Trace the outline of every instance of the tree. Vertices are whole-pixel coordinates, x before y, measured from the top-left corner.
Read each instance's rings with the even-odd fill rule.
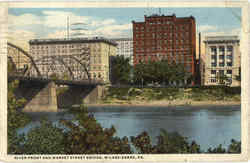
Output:
[[[72,121],[61,120],[61,124],[67,127],[69,131],[65,132],[64,139],[65,153],[68,154],[127,154],[132,153],[131,149],[128,143],[128,137],[119,138],[114,136],[116,131],[114,127],[108,128],[103,129],[101,126],[91,114],[88,114],[87,108],[83,105],[81,105],[78,111],[71,112],[75,115],[75,119]],[[78,124],[73,123],[73,121],[78,122]]]
[[[222,74],[218,73],[216,77],[217,81],[217,83],[219,83],[221,85],[225,85],[232,84],[229,82],[231,82],[229,78],[224,74]]]
[[[145,84],[156,83],[163,84],[167,84],[170,82],[175,82],[173,81],[182,82],[187,79],[191,78],[191,73],[186,72],[185,69],[184,65],[180,64],[178,64],[178,65],[174,62],[170,64],[167,60],[162,60],[160,61],[150,61],[147,63],[139,63],[135,65],[134,70],[134,82],[135,84],[139,84],[143,82]]]
[[[200,148],[200,146],[194,141],[193,140],[191,144],[187,142],[187,138],[184,137],[177,133],[178,132],[169,133],[163,129],[161,129],[160,134],[157,138],[157,140],[158,140],[156,145],[151,145],[151,140],[149,136],[146,132],[144,132],[135,137],[131,137],[131,141],[132,143],[140,153],[145,154],[152,154],[171,153],[201,153]]]
[[[8,141],[8,153],[11,154],[17,154],[22,153],[22,149],[20,148],[20,144],[22,143],[24,139],[23,135],[17,135],[17,134],[16,130],[21,127],[23,127],[30,122],[30,117],[27,115],[23,113],[22,113],[20,109],[23,107],[26,102],[26,101],[24,98],[20,99],[16,99],[14,92],[18,87],[19,86],[19,82],[18,80],[14,80],[14,81],[8,83],[8,96],[7,100],[8,100],[7,108],[8,114],[7,121]]]
[[[131,80],[131,72],[132,68],[129,62],[130,61],[129,58],[124,58],[124,56],[113,56],[115,57],[111,58],[111,80],[112,84],[129,84]]]
[[[47,120],[43,119],[40,123],[41,123],[41,126],[37,127],[34,128],[29,131],[23,145],[21,145],[24,154],[64,154],[65,148],[64,144],[63,146],[64,140],[64,136],[63,129],[53,126],[53,124]]]

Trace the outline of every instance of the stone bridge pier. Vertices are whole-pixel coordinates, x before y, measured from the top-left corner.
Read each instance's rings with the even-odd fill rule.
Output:
[[[26,105],[24,106],[23,111],[26,112],[57,112],[58,110],[56,94],[56,86],[54,82],[50,82],[48,83],[43,85],[43,87],[36,87],[30,88],[30,92],[34,91],[36,93],[33,93],[33,97],[32,96],[32,94],[26,95],[26,100],[27,98],[29,99]],[[31,97],[27,97],[27,96],[31,96]]]
[[[97,102],[103,95],[105,86],[101,85],[73,85],[64,87],[58,86],[54,81],[48,82],[39,82],[21,81],[18,88],[15,92],[17,98],[26,98],[27,102],[23,109],[24,112],[57,112],[61,108],[69,108],[73,105],[79,105],[83,103],[88,104],[92,104]]]
[[[73,105],[79,105],[83,103],[86,104],[92,104],[96,103],[99,99],[101,99],[104,93],[104,87],[106,87],[101,85],[97,85],[95,86],[71,86],[67,87],[67,89],[61,93],[60,93],[57,95],[58,107],[61,108],[68,108],[72,106]],[[58,88],[58,90],[62,89],[64,88]],[[59,92],[61,91],[57,91]]]

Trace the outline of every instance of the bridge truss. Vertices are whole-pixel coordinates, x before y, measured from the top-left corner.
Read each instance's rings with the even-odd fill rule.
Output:
[[[62,80],[72,80],[77,81],[89,79],[90,81],[90,76],[89,72],[90,66],[90,49],[88,48],[82,50],[81,54],[63,55],[49,55],[38,57],[33,57],[27,52],[21,48],[11,43],[8,43],[8,58],[10,62],[14,63],[17,71],[15,75],[19,75],[25,77],[34,77],[50,79],[52,78]]]

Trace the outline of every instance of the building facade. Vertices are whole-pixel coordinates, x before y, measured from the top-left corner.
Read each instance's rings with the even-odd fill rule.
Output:
[[[115,39],[111,39],[117,43],[117,56],[124,56],[124,58],[129,58],[130,60],[130,64],[133,65],[133,39],[131,38],[119,38]]]
[[[193,76],[195,76],[196,59],[196,27],[195,18],[191,16],[189,17],[176,17],[175,14],[170,16],[160,15],[144,16],[145,20],[144,22],[138,22],[132,21],[133,25],[133,51],[134,59],[133,57],[134,66],[140,62],[155,61],[164,59],[169,61],[169,63],[183,64],[188,72],[192,73]]]
[[[203,85],[213,85],[224,84],[222,83],[232,86],[240,86],[240,81],[235,79],[240,76],[240,63],[241,58],[240,51],[240,41],[238,37],[236,36],[207,36],[204,41],[205,45],[205,53],[203,69],[201,72],[203,72],[202,76],[202,80],[201,80]]]
[[[116,43],[104,38],[95,37],[96,38],[89,38],[55,39],[42,39],[30,40],[30,53],[33,57],[36,62],[39,69],[43,75],[49,76],[56,71],[56,75],[62,77],[70,71],[73,75],[75,79],[87,79],[89,78],[97,80],[102,80],[109,83],[110,71],[109,60],[110,56],[116,55]],[[35,71],[32,72],[35,73]]]

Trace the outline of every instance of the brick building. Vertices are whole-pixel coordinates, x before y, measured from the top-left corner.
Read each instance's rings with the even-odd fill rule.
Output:
[[[186,17],[176,17],[174,13],[172,16],[158,15],[144,16],[145,20],[144,22],[138,22],[132,21],[133,25],[133,58],[134,66],[140,62],[147,62],[148,60],[155,61],[164,59],[169,61],[169,63],[175,62],[177,64],[184,64],[186,70],[192,73],[195,77],[196,57],[195,50],[196,52],[196,25],[194,16]]]

